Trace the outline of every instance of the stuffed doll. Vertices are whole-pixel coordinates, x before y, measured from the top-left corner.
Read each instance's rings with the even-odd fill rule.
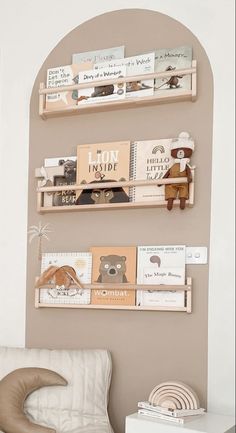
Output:
[[[182,132],[177,139],[173,139],[171,145],[171,155],[174,159],[174,163],[165,174],[162,178],[176,178],[187,177],[188,183],[181,183],[181,181],[178,183],[165,185],[165,199],[167,202],[167,209],[170,210],[173,208],[173,204],[175,199],[179,198],[180,202],[180,209],[185,210],[186,202],[189,198],[189,185],[192,181],[192,176],[190,164],[190,158],[194,150],[194,143],[190,135],[186,132]]]
[[[35,287],[38,288],[44,286],[48,284],[53,284],[57,287],[62,287],[66,289],[69,289],[70,285],[73,284],[77,285],[82,290],[82,286],[76,274],[76,271],[70,266],[65,265],[60,267],[52,265],[44,271],[37,281]]]

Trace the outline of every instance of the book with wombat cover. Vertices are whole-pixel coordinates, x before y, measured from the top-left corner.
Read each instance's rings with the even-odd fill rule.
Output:
[[[129,181],[130,148],[130,141],[124,141],[122,142],[114,142],[91,144],[77,145],[77,184],[91,184],[91,190],[83,190],[77,191],[77,204],[98,204],[124,202],[129,202],[128,189],[118,188],[101,189],[96,188],[96,183],[108,182],[125,181]]]
[[[129,290],[124,287],[120,288],[122,284],[135,284],[136,280],[136,247],[93,247],[89,250],[92,252],[92,283],[103,285],[107,284],[109,288],[99,288],[91,290],[91,303],[95,305],[126,305],[135,306],[135,290]]]

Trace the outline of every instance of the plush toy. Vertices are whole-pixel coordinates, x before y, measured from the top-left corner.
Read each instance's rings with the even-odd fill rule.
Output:
[[[170,168],[165,174],[162,178],[176,178],[187,177],[189,183],[183,183],[169,184],[165,185],[165,199],[167,202],[167,209],[171,211],[175,199],[179,198],[180,202],[180,209],[185,210],[186,202],[189,198],[189,185],[192,181],[192,176],[190,164],[190,158],[194,150],[194,143],[190,135],[186,132],[182,132],[177,139],[173,139],[171,145],[171,155],[174,159],[174,164]]]
[[[37,281],[35,287],[39,288],[48,284],[54,284],[56,288],[57,287],[62,287],[66,289],[69,289],[71,284],[75,284],[76,285],[82,290],[82,286],[76,274],[76,272],[73,267],[65,265],[60,267],[56,266],[49,266],[42,274]]]

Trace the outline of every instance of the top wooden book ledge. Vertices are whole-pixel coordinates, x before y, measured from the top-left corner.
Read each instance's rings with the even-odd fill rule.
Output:
[[[39,115],[44,119],[55,117],[95,112],[103,111],[107,111],[159,104],[165,102],[190,101],[195,101],[197,96],[197,60],[192,60],[192,68],[175,70],[148,74],[132,76],[123,78],[100,81],[93,81],[92,83],[78,84],[53,88],[45,88],[44,83],[40,83],[39,96]],[[174,75],[191,75],[192,79],[192,85],[190,90],[178,89],[170,89],[165,93],[156,91],[156,95],[145,97],[127,98],[122,100],[102,102],[85,105],[73,105],[67,107],[54,110],[46,110],[45,105],[46,95],[50,94],[83,89],[98,86],[103,86],[112,84],[139,81],[157,78],[167,78]]]

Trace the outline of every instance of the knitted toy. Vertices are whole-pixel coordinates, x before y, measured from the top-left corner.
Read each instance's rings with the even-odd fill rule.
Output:
[[[174,159],[174,163],[165,174],[162,178],[180,178],[180,182],[178,183],[165,185],[165,199],[167,202],[167,209],[171,211],[175,199],[179,198],[180,202],[180,209],[185,209],[186,202],[189,198],[189,185],[192,181],[192,176],[190,164],[190,158],[194,150],[194,143],[188,132],[181,132],[178,138],[172,140],[171,147],[171,155]],[[189,183],[181,183],[181,176],[182,177],[186,177]]]

